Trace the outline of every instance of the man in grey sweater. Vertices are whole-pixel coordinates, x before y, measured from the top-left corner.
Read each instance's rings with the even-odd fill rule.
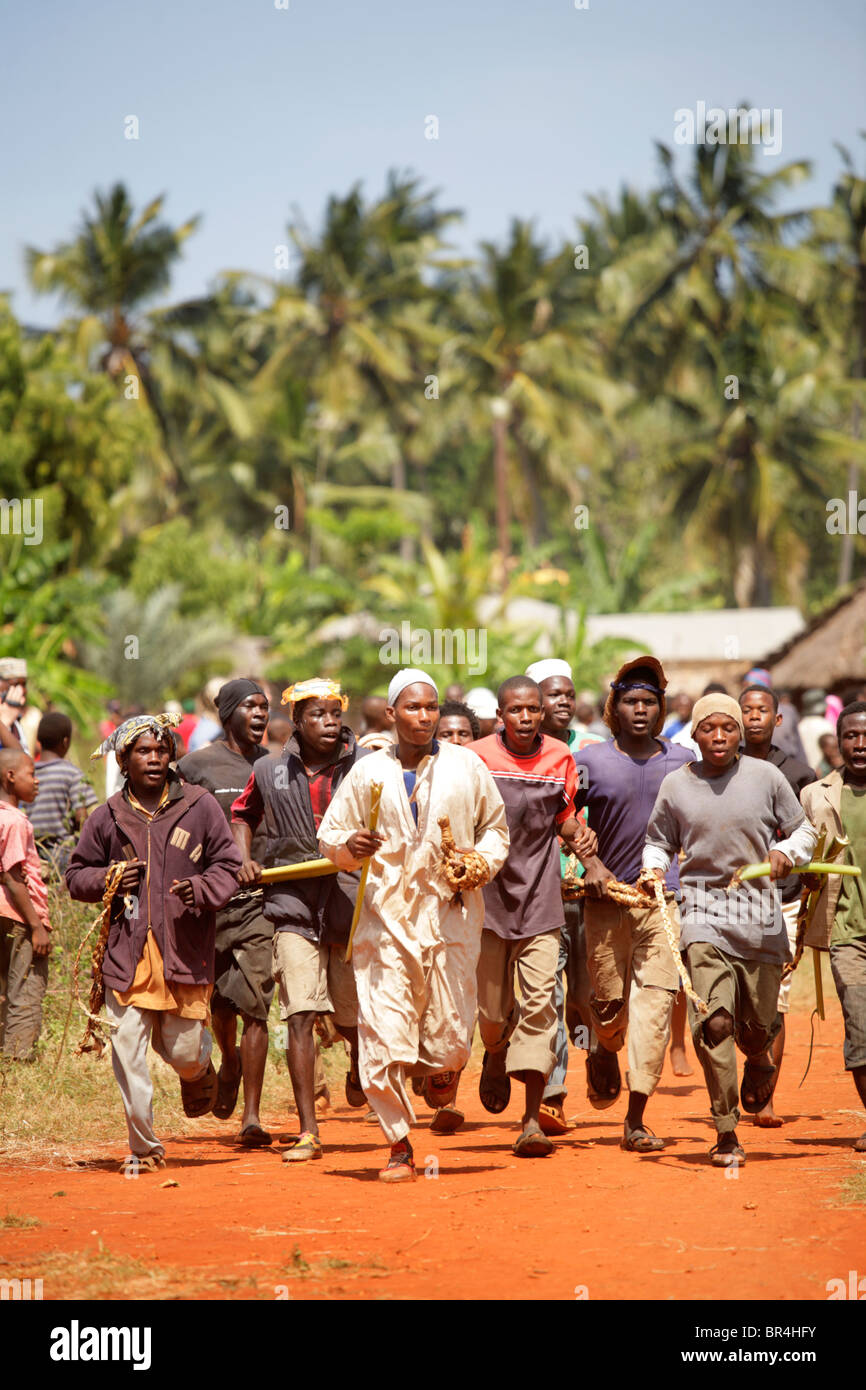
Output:
[[[739,704],[726,695],[712,694],[696,702],[690,727],[702,760],[682,767],[663,780],[648,826],[642,867],[662,876],[679,850],[686,856],[680,865],[681,905],[681,949],[695,991],[707,1003],[706,1015],[689,1006],[695,1049],[704,1071],[718,1142],[711,1151],[711,1162],[721,1167],[746,1161],[735,1130],[739,1120],[736,1046],[747,1056],[739,1099],[747,1113],[757,1113],[772,1094],[777,1068],[764,1056],[780,1026],[776,1006],[783,963],[792,958],[776,890],[764,877],[726,891],[734,870],[748,863],[769,860],[772,881],[809,860],[817,837],[784,776],[772,764],[738,754],[745,733]]]

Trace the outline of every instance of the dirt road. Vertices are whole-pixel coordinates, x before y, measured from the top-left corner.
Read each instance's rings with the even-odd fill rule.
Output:
[[[576,1125],[548,1160],[519,1160],[510,1152],[520,1110],[516,1098],[504,1118],[487,1117],[477,1098],[477,1068],[463,1079],[466,1125],[456,1136],[439,1139],[429,1133],[429,1114],[420,1102],[415,1147],[421,1176],[415,1184],[387,1188],[375,1179],[384,1153],[379,1129],[345,1108],[323,1123],[324,1160],[295,1167],[281,1163],[281,1147],[249,1153],[234,1146],[235,1122],[201,1121],[199,1138],[166,1138],[171,1164],[165,1172],[127,1181],[114,1171],[123,1151],[113,1148],[85,1167],[0,1167],[0,1277],[43,1278],[43,1298],[444,1299],[827,1299],[827,1281],[866,1267],[866,1203],[852,1201],[844,1180],[866,1175],[866,1161],[849,1147],[864,1125],[851,1080],[841,1069],[841,1016],[832,998],[804,1088],[798,1089],[809,1047],[808,1014],[789,1015],[789,1043],[776,1103],[786,1125],[774,1131],[740,1127],[749,1161],[734,1179],[709,1166],[706,1155],[712,1139],[702,1078],[665,1075],[647,1119],[671,1144],[657,1157],[640,1158],[619,1148],[625,1099],[606,1112],[594,1112],[586,1101],[582,1054],[573,1053],[566,1110]],[[285,1117],[265,1115],[275,1134],[287,1132]]]

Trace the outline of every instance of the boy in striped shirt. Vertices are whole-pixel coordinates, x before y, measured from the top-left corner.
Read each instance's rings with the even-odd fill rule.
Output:
[[[32,826],[38,852],[43,861],[59,873],[63,872],[81,829],[88,815],[98,804],[98,798],[80,769],[67,759],[73,731],[72,721],[63,713],[55,711],[44,715],[39,723],[37,737],[41,750],[38,766],[38,793],[27,813]]]

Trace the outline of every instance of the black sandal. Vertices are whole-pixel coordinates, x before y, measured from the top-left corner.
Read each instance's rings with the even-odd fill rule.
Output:
[[[190,1118],[198,1118],[213,1111],[218,1091],[218,1080],[216,1071],[211,1060],[204,1075],[196,1081],[189,1082],[181,1080],[180,1085],[182,1102],[185,1115]]]
[[[740,1102],[744,1111],[749,1114],[757,1114],[765,1107],[774,1094],[778,1068],[773,1064],[761,1063],[746,1059],[740,1091]],[[759,1086],[773,1077],[773,1084],[768,1094],[760,1099],[757,1094]],[[747,1083],[755,1098],[751,1101],[746,1101],[745,1094]]]
[[[223,1120],[230,1118],[236,1108],[242,1077],[240,1070],[235,1081],[226,1081],[222,1076],[222,1066],[218,1075],[218,1081],[216,1099],[211,1113],[217,1118]]]
[[[503,1113],[510,1102],[511,1096],[511,1079],[507,1075],[492,1081],[488,1080],[487,1072],[490,1054],[485,1050],[479,1086],[479,1096],[482,1104],[489,1113],[497,1115]]]
[[[617,1055],[600,1049],[588,1054],[586,1060],[587,1097],[594,1109],[603,1110],[615,1104],[621,1093],[622,1081]],[[603,1069],[606,1074],[603,1079],[599,1080],[602,1069],[596,1069],[594,1065],[600,1057],[610,1060]],[[610,1094],[610,1086],[614,1080],[613,1071],[615,1067],[615,1091]]]

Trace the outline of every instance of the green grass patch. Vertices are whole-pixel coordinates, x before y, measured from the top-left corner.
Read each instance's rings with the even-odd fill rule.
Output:
[[[0,1267],[12,1269],[14,1263],[16,1277],[43,1279],[45,1299],[80,1300],[132,1299],[153,1300],[174,1296],[188,1297],[214,1295],[220,1282],[191,1270],[165,1267],[103,1248],[101,1241],[96,1249],[35,1254],[26,1261],[0,1261]]]
[[[22,1229],[38,1227],[43,1225],[38,1219],[30,1215],[24,1214],[18,1214],[7,1211],[4,1217],[0,1217],[0,1229]]]
[[[308,1260],[296,1243],[288,1260],[281,1268],[281,1273],[291,1278],[305,1279],[319,1279],[332,1273],[348,1274],[354,1278],[366,1274],[372,1277],[384,1277],[392,1272],[379,1257],[375,1256],[368,1260],[359,1262],[333,1256],[325,1256],[320,1259]]]
[[[866,1169],[844,1180],[840,1189],[842,1204],[847,1205],[858,1203],[866,1203]]]
[[[39,1163],[104,1156],[105,1145],[125,1147],[126,1127],[121,1102],[111,1067],[110,1046],[99,1059],[92,1052],[80,1058],[73,1055],[86,1027],[86,1018],[73,999],[73,963],[80,944],[98,915],[99,905],[74,903],[60,884],[49,885],[49,908],[53,931],[48,987],[44,1003],[42,1032],[33,1062],[0,1061],[0,1163]],[[201,1121],[189,1120],[183,1113],[178,1079],[173,1071],[150,1050],[148,1061],[154,1085],[154,1106],[156,1130],[163,1137],[208,1134]],[[263,1109],[288,1116],[295,1108],[285,1055],[278,1045],[281,1039],[278,1004],[275,998],[270,1020],[271,1044],[264,1086]],[[334,1100],[340,1100],[348,1059],[341,1041],[321,1053],[324,1075]],[[79,969],[79,987],[85,1000],[89,992],[91,939],[84,948]],[[215,1047],[214,1062],[219,1067],[220,1053]]]

